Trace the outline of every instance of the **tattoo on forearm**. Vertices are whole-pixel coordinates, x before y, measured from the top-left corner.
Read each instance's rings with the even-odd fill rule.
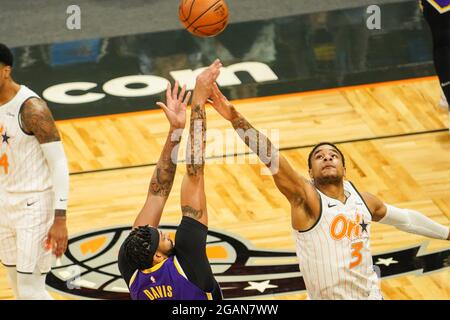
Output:
[[[178,148],[181,137],[175,140],[170,132],[157,165],[152,177],[150,184],[150,193],[157,196],[166,197],[169,195],[172,187],[176,171],[176,159],[172,159],[172,151],[176,148]],[[174,154],[177,154],[177,149],[176,149]]]
[[[182,206],[182,212],[183,216],[185,216],[193,218],[197,220],[201,219],[203,215],[203,211],[201,210],[194,209],[193,207],[189,206]]]
[[[204,106],[196,105],[192,109],[190,121],[190,128],[189,147],[187,151],[189,154],[186,155],[187,160],[186,162],[188,175],[193,176],[203,174],[205,161],[206,132],[206,114]]]
[[[21,114],[21,120],[24,130],[28,133],[32,134],[36,137],[40,144],[52,142],[61,140],[52,115],[48,107],[44,101],[36,98],[32,98],[25,103],[22,109]]]
[[[256,153],[263,163],[269,168],[277,155],[277,151],[270,140],[263,134],[253,127],[243,116],[239,116],[232,121],[233,127],[244,142],[252,151]]]
[[[246,130],[250,129],[254,129],[254,128],[244,117],[240,116],[234,119],[233,118],[232,124],[235,130],[241,129]]]

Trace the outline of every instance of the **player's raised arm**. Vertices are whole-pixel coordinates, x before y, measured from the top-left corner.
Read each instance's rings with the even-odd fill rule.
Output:
[[[171,191],[176,171],[178,150],[186,120],[186,107],[191,95],[189,91],[186,95],[186,87],[184,86],[178,95],[179,86],[177,81],[172,91],[169,83],[166,92],[166,104],[160,102],[156,103],[163,109],[170,124],[170,128],[167,137],[166,141],[151,179],[146,201],[135,221],[133,227],[148,225],[155,227],[159,225],[164,206]]]
[[[66,215],[69,187],[69,173],[68,166],[62,143],[52,115],[45,101],[38,98],[32,98],[25,102],[21,112],[21,121],[23,129],[26,133],[34,135],[40,144],[43,153],[47,161],[50,170],[54,193],[54,200],[55,216],[53,224],[48,233],[46,241],[46,247],[52,250],[55,255],[59,257],[64,253],[67,247],[68,237],[68,233],[66,225]]]
[[[391,225],[400,230],[410,233],[416,234],[430,238],[445,240],[450,240],[450,231],[449,227],[444,226],[432,220],[421,213],[414,210],[398,208],[384,203],[379,199],[373,195],[367,192],[361,194],[373,215],[373,220],[385,224]]]
[[[255,152],[264,164],[270,169],[277,187],[285,196],[291,204],[292,210],[292,224],[294,228],[298,230],[307,228],[311,221],[315,221],[320,212],[320,204],[319,197],[310,182],[296,172],[285,158],[280,154],[278,150],[267,137],[254,128],[235,108],[221,92],[215,83],[210,101],[215,109],[227,120],[230,121],[233,127],[241,138],[250,149]]]
[[[217,60],[206,69],[197,77],[196,84],[193,95],[190,122],[189,140],[186,157],[186,167],[187,171],[183,178],[181,190],[181,207],[183,216],[190,217],[197,220],[207,226],[208,222],[206,200],[204,185],[205,146],[206,136],[206,115],[204,106],[212,91],[212,87],[216,80],[220,72],[222,65],[219,60]]]

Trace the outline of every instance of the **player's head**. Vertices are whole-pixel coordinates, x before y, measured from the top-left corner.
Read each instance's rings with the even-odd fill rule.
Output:
[[[5,45],[1,43],[0,44],[0,90],[4,86],[5,82],[9,80],[11,78],[11,74],[13,63],[13,55],[10,49]]]
[[[345,163],[345,159],[341,151],[333,143],[323,142],[318,144],[313,148],[308,157],[308,164],[310,177],[313,179],[315,184],[321,185],[342,183],[344,177],[346,172]]]
[[[153,227],[148,226],[141,226],[131,231],[124,244],[125,254],[130,264],[141,270],[147,269],[160,262],[161,262],[172,254],[174,249],[174,244],[168,235]]]

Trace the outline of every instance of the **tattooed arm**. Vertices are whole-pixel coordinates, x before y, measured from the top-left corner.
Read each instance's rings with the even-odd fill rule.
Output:
[[[171,191],[176,171],[176,164],[177,156],[172,160],[172,154],[176,155],[178,152],[179,143],[181,140],[181,135],[175,129],[171,128],[169,132],[162,152],[151,179],[145,204],[138,215],[134,223],[134,227],[149,225],[154,227],[158,227],[165,204]]]
[[[204,71],[197,77],[196,86],[194,90],[190,122],[189,141],[186,157],[186,173],[183,178],[181,190],[181,207],[183,216],[187,216],[197,220],[207,226],[208,222],[206,200],[204,185],[205,145],[206,137],[206,115],[204,105],[211,93],[213,84],[218,76],[222,65],[218,59],[211,66]]]
[[[134,227],[148,225],[158,227],[165,204],[171,191],[176,171],[178,150],[186,120],[186,106],[190,98],[191,92],[186,93],[186,89],[185,85],[178,96],[178,83],[177,81],[172,92],[170,84],[169,84],[166,91],[166,96],[167,106],[160,102],[157,103],[164,111],[170,123],[170,129],[162,152],[151,179],[146,202],[137,217],[134,223]]]
[[[62,143],[51,112],[43,100],[36,98],[31,98],[25,102],[21,110],[20,117],[21,127],[25,133],[32,135],[37,139],[41,146],[42,152],[47,162],[49,169],[53,186],[54,196],[55,220],[48,233],[45,244],[47,249],[52,249],[53,253],[58,257],[64,253],[67,247],[67,243],[68,233],[66,225],[66,215],[69,187],[69,173],[68,166]]]
[[[60,136],[55,124],[53,117],[50,110],[47,105],[43,100],[36,98],[31,98],[25,102],[23,106],[21,112],[21,118],[22,128],[26,133],[34,135],[39,142],[41,144],[58,141],[61,141]]]
[[[308,180],[298,174],[281,154],[268,138],[252,126],[234,107],[220,91],[217,85],[214,85],[210,102],[213,106],[226,120],[230,121],[233,127],[244,142],[251,150],[257,154],[260,159],[267,167],[271,172],[275,183],[278,188],[288,200],[291,205],[292,226],[297,230],[306,230],[316,222],[320,214],[320,197],[315,189]]]

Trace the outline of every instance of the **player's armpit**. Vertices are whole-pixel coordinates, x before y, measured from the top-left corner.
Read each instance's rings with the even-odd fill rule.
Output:
[[[375,196],[368,192],[362,192],[361,195],[364,201],[367,205],[369,210],[372,215],[372,220],[376,222],[381,220],[386,215],[386,211],[387,209],[384,203],[379,199]]]
[[[42,100],[38,98],[32,98],[27,101],[24,104],[21,111],[21,116],[22,128],[26,133],[33,134],[36,138],[40,144],[42,144],[56,141],[60,141],[60,136],[58,131],[53,117],[51,112],[46,103]]]
[[[278,188],[288,200],[292,203],[303,203],[306,199],[306,189],[309,184],[307,180],[298,174],[292,167],[288,161],[281,155],[279,155],[279,168],[277,173],[273,175],[274,180]]]
[[[306,191],[306,198],[302,199],[298,198],[297,202],[291,202],[291,219],[292,229],[303,232],[311,229],[317,222],[320,218],[321,214],[321,200],[319,194],[313,187],[311,191]]]

